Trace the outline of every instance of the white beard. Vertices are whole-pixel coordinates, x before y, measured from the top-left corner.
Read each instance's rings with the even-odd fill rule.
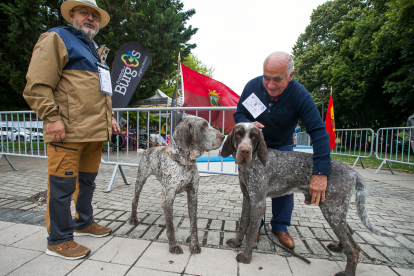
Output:
[[[92,22],[85,21],[82,25],[78,22],[75,20],[73,20],[73,26],[78,30],[79,30],[86,36],[91,40],[92,40],[95,35],[99,32],[99,23],[96,25],[98,25],[96,30],[93,30],[85,27],[84,25],[87,23],[91,24],[95,27],[97,26]]]
[[[91,41],[95,35],[99,32],[99,28],[95,29],[97,30],[88,29],[90,28],[85,28],[85,27],[83,24],[81,30]]]

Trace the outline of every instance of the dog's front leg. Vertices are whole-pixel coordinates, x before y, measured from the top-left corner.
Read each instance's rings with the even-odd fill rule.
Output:
[[[190,252],[196,254],[202,253],[201,252],[201,247],[198,240],[197,219],[197,194],[198,180],[196,180],[194,184],[190,184],[190,186],[187,192],[188,209],[190,222]]]
[[[139,166],[138,171],[135,187],[135,194],[134,198],[132,202],[132,210],[131,215],[129,219],[129,223],[134,225],[138,225],[137,209],[139,200],[140,194],[145,183],[151,172],[151,170],[148,164],[146,156],[144,154],[141,161]]]
[[[240,247],[243,241],[243,240],[248,228],[249,220],[250,209],[251,207],[250,200],[248,194],[244,195],[244,193],[243,192],[243,197],[242,212],[240,221],[239,230],[236,236],[236,238],[232,238],[228,240],[227,240],[226,244],[233,248]]]
[[[255,198],[251,197],[251,201],[250,220],[250,225],[247,234],[246,241],[246,245],[244,251],[238,254],[236,258],[237,261],[242,263],[249,264],[251,260],[252,256],[252,251],[255,245],[256,241],[256,237],[259,230],[260,225],[262,217],[263,217],[266,205],[265,196],[260,201],[256,201]]]
[[[167,236],[169,243],[169,251],[174,254],[183,254],[183,251],[181,247],[177,242],[175,235],[173,220],[173,205],[175,197],[175,192],[174,188],[169,190],[163,190],[163,198],[165,198],[165,200],[162,205],[163,206],[166,223]],[[168,187],[171,185],[164,185]]]

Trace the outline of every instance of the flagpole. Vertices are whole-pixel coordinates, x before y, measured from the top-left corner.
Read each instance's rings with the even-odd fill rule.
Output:
[[[177,90],[175,94],[175,107],[179,106],[178,105],[177,101],[178,95],[179,83],[180,69],[180,60],[181,60],[180,56],[180,52],[179,52],[177,64],[177,73],[176,88]],[[174,118],[174,124],[171,124],[171,133],[175,130],[173,129],[177,124],[177,117],[178,111],[176,110],[177,111],[173,111],[175,115]]]

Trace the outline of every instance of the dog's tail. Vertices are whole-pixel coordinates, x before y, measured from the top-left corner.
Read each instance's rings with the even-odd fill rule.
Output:
[[[356,174],[357,178],[356,179],[356,206],[358,215],[360,218],[362,222],[369,230],[378,235],[385,236],[395,237],[397,235],[394,233],[390,232],[377,228],[370,219],[365,206],[366,202],[366,196],[367,194],[366,187],[363,177],[358,174]]]
[[[145,149],[138,149],[138,153],[140,154],[144,154],[145,153]]]

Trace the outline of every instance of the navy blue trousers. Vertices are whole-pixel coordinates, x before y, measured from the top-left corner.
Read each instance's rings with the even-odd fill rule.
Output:
[[[294,205],[294,194],[291,194],[279,197],[272,198],[272,214],[271,225],[273,230],[280,231],[287,231],[287,227],[291,225],[291,218]],[[293,151],[293,145],[289,145],[276,149],[282,151]]]

